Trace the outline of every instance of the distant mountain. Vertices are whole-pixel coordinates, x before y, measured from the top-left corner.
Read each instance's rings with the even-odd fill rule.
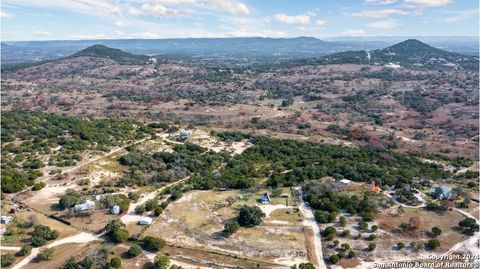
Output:
[[[388,65],[394,67],[410,67],[436,69],[453,68],[474,69],[478,69],[478,59],[474,57],[445,51],[431,46],[415,39],[409,39],[389,47],[383,49],[379,49],[371,51],[350,51],[337,53],[320,58],[318,62],[325,64],[342,63],[365,64]]]
[[[55,62],[67,59],[71,59],[79,57],[94,57],[110,59],[120,64],[136,64],[140,65],[145,63],[150,57],[145,55],[137,55],[125,52],[119,49],[112,48],[102,45],[97,44],[86,48],[69,56],[55,59],[50,59],[31,62],[19,63],[2,63],[2,72],[14,72],[21,69],[29,67],[36,66],[48,63]]]
[[[294,38],[274,38],[252,37],[230,38],[183,38],[161,39],[134,39],[90,40],[37,41],[5,42],[15,47],[2,48],[2,60],[6,63],[44,60],[64,57],[89,46],[98,44],[119,49],[129,53],[148,55],[171,55],[208,58],[241,57],[254,58],[265,57],[281,59],[305,58],[312,57],[350,50],[369,50],[381,48],[388,46],[385,42],[367,41],[327,42],[316,38],[303,36]]]
[[[87,57],[91,57],[106,58],[111,59],[121,64],[142,64],[146,62],[149,57],[144,55],[137,55],[125,52],[119,49],[112,48],[102,45],[97,44],[86,48],[78,52],[73,54],[66,58],[73,58],[85,56]]]

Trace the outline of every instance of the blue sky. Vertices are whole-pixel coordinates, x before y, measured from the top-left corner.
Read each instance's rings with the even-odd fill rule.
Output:
[[[477,36],[479,31],[478,25],[478,0],[288,0],[3,0],[1,10],[1,36],[3,40],[47,40],[70,39],[203,37],[228,37],[251,36],[286,37],[311,36],[320,38],[346,36]]]

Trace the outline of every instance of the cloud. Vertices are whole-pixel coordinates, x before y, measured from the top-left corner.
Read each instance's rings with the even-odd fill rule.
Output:
[[[316,20],[315,23],[317,26],[324,26],[326,23],[326,21],[322,20]]]
[[[115,30],[114,32],[115,34],[120,36],[125,34],[123,32],[119,30]]]
[[[76,39],[86,40],[95,39],[104,39],[108,37],[103,33],[98,33],[100,34],[79,34],[69,35],[69,38]]]
[[[150,5],[152,4],[145,3],[139,8],[133,7],[129,7],[127,11],[129,15],[134,16],[155,15],[153,16],[160,17],[175,16],[184,15],[185,13],[186,12],[175,9],[165,7],[164,5],[158,4]]]
[[[52,33],[44,31],[38,30],[39,31],[35,31],[33,34],[34,36],[43,37],[48,37],[52,36]]]
[[[350,29],[340,32],[345,36],[356,37],[365,35],[366,32],[362,29]]]
[[[354,13],[352,15],[360,17],[365,17],[376,18],[387,17],[391,15],[403,15],[408,14],[408,12],[398,9],[381,9],[379,10],[366,10]]]
[[[368,3],[379,4],[392,4],[396,2],[396,0],[367,0],[364,2]]]
[[[36,0],[5,0],[4,3],[15,7],[19,6],[31,9],[36,7],[43,8],[52,9],[57,8],[73,12],[90,16],[106,17],[117,16],[121,15],[122,9],[119,5],[107,0],[72,0],[68,1],[64,0],[63,1],[55,0],[44,0],[40,1]]]
[[[295,16],[290,16],[282,13],[278,13],[272,16],[278,22],[287,24],[291,24],[308,25],[310,22],[310,18],[308,15],[304,14],[297,15]]]
[[[401,25],[394,20],[381,20],[383,21],[378,21],[372,22],[367,24],[367,27],[378,29],[393,29]]]
[[[263,30],[247,30],[239,29],[237,30],[229,31],[225,33],[227,36],[234,37],[284,37],[288,36],[288,33],[283,31]]]
[[[4,12],[0,12],[0,18],[13,18],[13,15],[9,13]]]
[[[453,0],[404,0],[405,3],[411,7],[417,8],[432,7],[438,7],[445,6],[453,2],[451,1]]]
[[[231,13],[232,15],[245,16],[250,14],[250,11],[246,5],[242,3],[228,0],[214,0],[210,3],[215,9],[225,11]]]
[[[448,23],[455,23],[464,21],[469,19],[477,15],[478,15],[478,11],[474,9],[470,10],[466,10],[454,12],[449,12],[456,15],[447,17],[438,21]]]

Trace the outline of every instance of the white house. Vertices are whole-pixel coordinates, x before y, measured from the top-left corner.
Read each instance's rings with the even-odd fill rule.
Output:
[[[80,212],[93,210],[95,208],[95,204],[94,202],[90,200],[87,200],[83,203],[82,203],[75,205],[74,209],[76,210],[74,211],[80,211]]]
[[[349,185],[347,184],[351,183],[351,181],[347,179],[344,179],[340,180],[340,184],[341,183],[344,185]]]
[[[139,224],[142,225],[150,225],[153,221],[153,219],[149,217],[145,217],[141,219],[140,218]]]

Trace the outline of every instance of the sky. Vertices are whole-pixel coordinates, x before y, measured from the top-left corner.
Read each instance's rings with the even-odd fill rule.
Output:
[[[215,37],[244,37],[248,36],[275,37],[286,37],[309,36],[320,38],[337,37],[386,36],[479,36],[478,0],[290,0],[2,0],[1,13],[1,40],[55,40],[88,39]]]

